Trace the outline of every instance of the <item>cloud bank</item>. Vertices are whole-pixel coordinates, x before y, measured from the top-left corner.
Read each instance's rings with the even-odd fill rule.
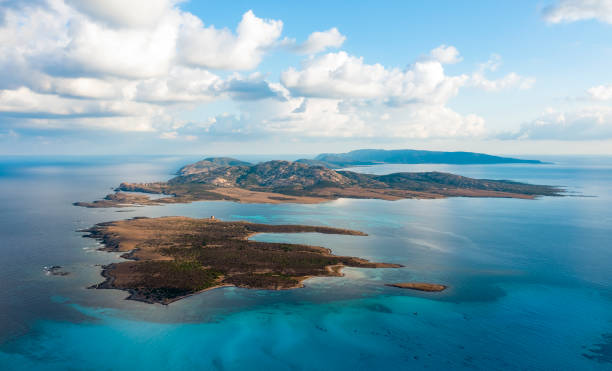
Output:
[[[566,141],[583,140],[601,140],[612,139],[612,107],[600,106],[594,106],[590,107],[585,107],[574,111],[564,112],[560,112],[549,108],[543,115],[531,122],[523,124],[517,132],[509,133],[503,133],[497,137],[501,139],[540,140],[562,140]]]
[[[534,81],[513,72],[496,79],[487,78],[486,74],[497,69],[502,60],[495,56],[472,73],[448,74],[446,67],[464,60],[453,45],[440,45],[404,67],[386,66],[339,49],[347,38],[336,28],[312,32],[301,44],[283,35],[283,20],[259,18],[251,9],[244,13],[233,29],[216,27],[181,9],[177,0],[135,0],[127,3],[118,0],[32,0],[15,3],[0,2],[0,118],[11,131],[26,128],[155,132],[158,138],[169,140],[194,140],[201,136],[256,137],[269,134],[304,137],[371,138],[448,138],[484,136],[486,132],[485,120],[476,113],[456,111],[448,106],[465,86],[494,92],[509,88],[528,89]],[[271,51],[289,52],[304,56],[300,65],[283,69],[277,82],[256,70]],[[236,111],[186,121],[178,113],[215,102],[230,102]],[[605,96],[603,92],[595,91],[594,95]]]
[[[612,23],[612,1],[608,0],[561,0],[543,9],[543,19],[550,23],[567,23],[585,20],[595,19],[605,23]]]

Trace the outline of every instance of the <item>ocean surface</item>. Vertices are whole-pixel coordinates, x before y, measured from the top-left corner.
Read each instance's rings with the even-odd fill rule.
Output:
[[[259,205],[214,201],[189,204],[108,209],[88,209],[72,206],[72,202],[99,199],[122,181],[140,182],[170,179],[174,171],[197,157],[0,157],[0,370],[194,370],[372,370],[376,369],[565,370],[612,370],[612,157],[549,157],[547,165],[383,165],[353,169],[357,171],[379,173],[438,170],[479,178],[502,179],[565,186],[569,197],[546,197],[535,200],[464,198],[389,201],[344,199],[317,205]],[[309,243],[329,247],[334,253],[405,265],[398,269],[344,269],[345,277],[309,279],[303,289],[276,291],[224,288],[202,293],[166,306],[123,300],[127,293],[114,290],[91,290],[86,287],[101,281],[100,265],[121,260],[117,254],[97,251],[98,244],[78,231],[96,223],[133,217],[179,215],[259,222],[313,224],[367,231],[368,237],[309,234],[257,234],[257,240]],[[442,293],[423,293],[384,286],[385,282],[422,281],[449,285]],[[69,276],[47,275],[42,267],[60,264]]]

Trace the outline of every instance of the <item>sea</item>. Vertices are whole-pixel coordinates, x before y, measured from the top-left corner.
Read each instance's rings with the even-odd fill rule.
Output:
[[[102,198],[122,181],[144,182],[170,179],[180,166],[198,160],[199,156],[146,156],[58,157],[0,156],[0,370],[477,370],[612,370],[612,157],[543,157],[547,164],[463,165],[382,165],[358,167],[350,170],[380,174],[402,171],[445,171],[476,178],[512,180],[565,187],[565,197],[542,197],[534,200],[479,198],[392,201],[343,199],[315,205],[286,204],[276,205],[207,201],[176,205],[99,209],[85,209],[71,203]],[[254,239],[326,246],[336,254],[362,257],[373,261],[402,264],[404,268],[390,269],[345,268],[343,277],[309,278],[304,288],[280,291],[222,288],[204,292],[165,306],[126,300],[124,291],[87,289],[101,280],[101,265],[122,260],[119,254],[99,251],[100,244],[79,231],[97,223],[141,216],[172,216],[207,217],[275,224],[310,224],[355,229],[366,232],[368,236],[342,236],[315,234],[259,234]],[[388,283],[418,281],[448,285],[447,291],[427,293],[384,286]],[[57,265],[68,275],[52,275],[44,268]],[[261,157],[237,156],[241,159],[259,161]]]

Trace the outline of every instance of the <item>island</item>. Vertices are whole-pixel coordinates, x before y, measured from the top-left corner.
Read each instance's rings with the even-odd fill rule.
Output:
[[[103,267],[102,275],[106,281],[91,287],[99,289],[120,289],[130,293],[128,299],[152,303],[168,304],[199,292],[225,286],[235,286],[245,288],[275,290],[303,287],[303,281],[311,277],[341,276],[342,267],[379,268],[400,268],[399,264],[378,263],[355,257],[333,255],[329,248],[297,244],[261,242],[249,240],[256,233],[299,233],[310,232],[359,236],[366,236],[364,232],[320,226],[294,225],[271,225],[234,221],[222,221],[214,218],[196,219],[185,217],[168,217],[152,218],[138,217],[133,219],[101,223],[82,231],[87,233],[85,237],[97,239],[104,245],[103,251],[122,252],[126,261],[110,264]]]
[[[334,170],[327,167],[300,162],[280,161],[270,161],[254,164],[228,158],[209,158],[180,168],[176,177],[164,182],[142,183],[121,183],[114,193],[94,202],[76,202],[74,205],[93,208],[106,207],[125,207],[141,205],[157,205],[207,200],[220,200],[250,203],[319,203],[342,198],[397,200],[410,198],[417,199],[434,199],[448,197],[487,197],[533,199],[538,196],[561,196],[563,191],[560,187],[522,183],[505,180],[476,179],[443,172],[403,172],[384,175],[366,174],[343,170]],[[142,193],[167,196],[152,199]]]
[[[439,292],[445,290],[448,286],[437,284],[418,282],[406,282],[404,283],[400,283],[386,284],[386,286],[394,287],[398,288],[415,290],[429,292]]]
[[[299,162],[333,168],[338,168],[367,165],[384,164],[450,164],[457,165],[480,164],[543,164],[543,162],[538,160],[522,159],[490,155],[481,153],[467,152],[449,152],[406,149],[394,150],[370,149],[361,149],[343,153],[327,153],[321,154],[312,159],[301,159],[297,161]]]

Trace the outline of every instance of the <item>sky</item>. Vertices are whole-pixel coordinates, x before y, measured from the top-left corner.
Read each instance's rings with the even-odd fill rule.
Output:
[[[454,150],[507,154],[612,154],[612,0],[414,1],[233,1],[229,2],[158,0],[0,0],[0,155],[205,154],[312,154],[364,148]]]

